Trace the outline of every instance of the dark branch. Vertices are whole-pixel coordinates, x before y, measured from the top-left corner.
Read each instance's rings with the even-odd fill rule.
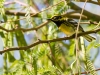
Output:
[[[99,5],[100,5],[100,3],[95,1],[89,0],[87,2],[92,4]],[[81,0],[78,2],[85,2],[85,0]]]
[[[71,35],[73,36],[61,38],[50,40],[39,40],[32,44],[28,46],[20,47],[9,48],[1,51],[0,49],[0,54],[4,53],[5,52],[17,50],[26,50],[39,44],[51,42],[62,41],[63,40],[67,40],[75,38],[75,35]],[[100,29],[96,29],[98,30],[83,32],[85,33],[80,33],[76,36],[79,36],[77,37],[89,34],[98,32],[99,30],[100,32]]]
[[[100,17],[99,15],[92,13],[86,10],[84,10],[83,15],[86,15],[81,18],[84,19],[89,19],[93,18],[95,21],[99,21]],[[4,12],[8,15],[12,15],[25,16],[26,13],[24,12],[20,12],[10,11],[6,11]],[[80,13],[82,8],[76,5],[75,3],[71,2],[70,1],[69,5],[71,8],[72,9],[78,11]],[[38,17],[38,14],[53,7],[59,4],[60,3],[64,1],[60,1],[60,2],[54,5],[49,7],[42,11],[40,11],[37,13],[31,13],[30,12],[31,16]],[[67,18],[72,18],[79,19],[79,16],[81,15],[77,15],[75,14],[76,15],[70,14],[71,15],[67,14],[69,15],[65,14],[69,17]]]
[[[26,28],[19,28],[19,27],[14,29],[10,29],[10,30],[2,27],[1,25],[0,28],[1,29],[7,32],[13,32],[17,30],[21,30],[21,31],[25,32],[33,30],[37,30],[46,25],[48,22],[45,22],[40,25],[34,28],[24,29]]]
[[[88,19],[94,19],[95,21],[99,21],[100,20],[100,16],[96,14],[90,12],[84,9],[83,15],[87,16]],[[78,11],[80,10],[80,13],[82,8],[75,4],[76,3],[70,2],[69,5],[71,8],[72,9]]]
[[[0,29],[1,29],[7,32],[13,32],[19,30],[20,30],[24,32],[35,30],[37,30],[41,28],[47,24],[49,22],[47,21],[43,23],[36,27],[32,28],[24,29],[26,28],[21,28],[17,27],[19,28],[10,29],[10,30],[5,28],[1,26],[0,25]],[[90,21],[91,22],[80,22],[80,24],[92,24],[97,25],[98,23]],[[3,21],[3,23],[4,23],[4,22]]]
[[[21,16],[25,16],[26,12],[22,12],[12,11],[5,11],[5,14],[10,15],[16,15]],[[29,14],[34,16],[34,17],[38,15],[38,13],[31,13]]]

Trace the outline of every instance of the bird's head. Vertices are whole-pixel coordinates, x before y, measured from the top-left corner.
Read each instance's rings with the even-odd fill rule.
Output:
[[[54,16],[51,18],[47,20],[49,20],[55,22],[57,22],[61,20],[62,18],[62,16]]]

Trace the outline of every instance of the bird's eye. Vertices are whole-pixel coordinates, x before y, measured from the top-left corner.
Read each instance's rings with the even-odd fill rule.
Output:
[[[55,16],[51,19],[56,20],[58,18]]]
[[[56,20],[61,19],[61,16],[55,16],[51,19]]]

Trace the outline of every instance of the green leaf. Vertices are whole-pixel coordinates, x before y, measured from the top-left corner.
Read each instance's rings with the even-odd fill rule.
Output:
[[[87,46],[86,50],[89,50],[95,46],[96,42],[94,41],[93,41]]]
[[[74,40],[71,40],[70,46],[69,49],[69,55],[71,55],[71,56],[75,54],[75,44]]]
[[[4,34],[1,30],[0,32],[0,36],[3,38],[5,38]]]
[[[10,52],[7,53],[7,54],[9,62],[13,62],[17,59],[14,58],[14,54]]]
[[[18,68],[17,67],[19,62],[20,61],[17,60],[13,61],[13,62],[9,68],[10,71],[13,72],[17,70]]]
[[[5,22],[7,22],[7,17],[4,13],[4,15],[2,15]]]
[[[89,57],[87,53],[85,57],[86,57],[85,65],[86,64],[87,71],[89,71],[91,75],[97,75],[97,72],[96,74],[95,68],[93,64],[89,58]]]

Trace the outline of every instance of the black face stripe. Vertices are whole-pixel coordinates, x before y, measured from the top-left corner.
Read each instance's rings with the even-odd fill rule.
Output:
[[[63,18],[60,16],[55,16],[51,18],[52,20],[57,21]]]

